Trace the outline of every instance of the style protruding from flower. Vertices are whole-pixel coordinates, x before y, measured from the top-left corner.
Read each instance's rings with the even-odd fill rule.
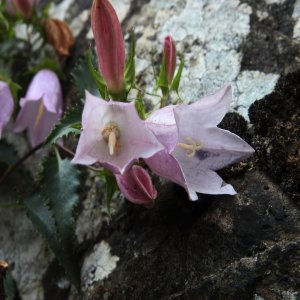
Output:
[[[21,109],[17,117],[14,129],[15,132],[27,131],[32,147],[34,147],[42,143],[49,134],[59,119],[62,113],[62,108],[63,100],[61,86],[58,78],[56,74],[49,70],[45,69],[38,72],[34,77],[30,84],[25,97],[20,100]]]
[[[14,107],[14,101],[9,87],[7,83],[0,81],[0,139],[1,137],[4,129],[8,123],[12,115]]]
[[[100,73],[101,73],[106,82],[107,86],[109,92],[117,97],[119,95],[124,91],[125,85],[124,73],[125,63],[125,51],[123,37],[120,23],[114,9],[108,0],[94,0],[93,3],[91,13],[91,25],[95,40],[98,60]]]
[[[164,41],[163,56],[162,64],[163,64],[162,68],[165,68],[165,73],[166,79],[165,79],[169,86],[171,85],[174,75],[176,67],[176,55],[177,55],[175,42],[173,40],[171,36],[167,36]]]
[[[143,168],[137,165],[133,165],[129,170],[122,175],[116,175],[116,180],[120,190],[123,194],[130,202],[141,205],[145,206],[147,208],[152,208],[154,204],[154,201],[157,197],[157,191],[148,172]]]
[[[32,13],[34,8],[38,2],[38,0],[6,0],[6,9],[8,13],[12,15],[19,14],[25,18],[27,18],[31,17]]]
[[[74,43],[74,39],[71,31],[68,25],[63,21],[56,19],[46,19],[43,23],[43,25],[46,36],[48,43],[52,45],[56,52],[59,57],[68,56],[70,53],[70,49],[73,45]]]
[[[184,105],[168,106],[153,113],[146,121],[147,126],[156,136],[159,141],[165,146],[165,150],[158,153],[152,157],[146,160],[146,162],[153,172],[178,184],[184,187],[187,191],[191,200],[198,200],[197,192],[208,194],[228,194],[232,195],[236,193],[232,186],[223,182],[221,178],[215,171],[233,163],[238,162],[247,158],[254,152],[253,148],[235,134],[217,127],[229,109],[232,96],[231,86],[227,85],[217,91],[213,94],[206,96],[190,105]]]
[[[120,173],[122,174],[127,171],[134,161],[140,158],[148,158],[164,148],[157,140],[152,132],[146,128],[145,123],[139,117],[136,111],[134,102],[128,103],[109,101],[105,101],[86,92],[86,98],[82,118],[82,131],[79,142],[77,147],[75,156],[72,162],[80,164],[89,165],[99,162],[105,167],[109,169],[115,174]]]

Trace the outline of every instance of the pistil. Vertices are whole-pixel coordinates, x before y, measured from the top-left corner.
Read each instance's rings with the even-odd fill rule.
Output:
[[[116,152],[120,147],[120,143],[119,145],[118,140],[120,136],[120,132],[118,126],[115,122],[110,122],[106,124],[101,133],[103,137],[103,139],[107,142],[109,150],[109,153],[112,157],[112,155],[116,154]]]
[[[186,155],[189,157],[193,157],[197,151],[203,148],[203,144],[196,141],[191,137],[187,137],[186,140],[190,143],[188,144],[183,143],[179,143],[176,145],[186,150]]]

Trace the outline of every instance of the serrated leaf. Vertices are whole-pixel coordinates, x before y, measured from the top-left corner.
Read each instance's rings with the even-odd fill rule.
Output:
[[[184,58],[182,54],[180,61],[179,67],[177,72],[173,80],[171,85],[170,90],[176,91],[177,95],[178,93],[179,87],[182,73],[184,65]]]
[[[105,201],[108,213],[110,216],[111,211],[110,207],[111,203],[111,201],[115,193],[118,189],[118,186],[115,177],[112,172],[108,171],[110,170],[105,169],[99,173],[99,177],[104,180],[105,184],[106,184],[105,197]]]
[[[87,63],[90,74],[94,81],[98,89],[100,94],[103,99],[107,99],[107,89],[106,84],[103,78],[94,66],[93,61],[94,60],[93,57],[91,49],[91,47],[88,52],[87,61]]]
[[[78,177],[79,173],[76,167],[70,163],[67,159],[61,160],[60,158],[50,157],[45,161],[40,183],[40,188],[39,192],[24,200],[23,203],[29,217],[37,229],[48,242],[56,257],[65,270],[71,282],[80,290],[80,275],[75,247],[74,218],[74,210],[78,202],[78,196],[75,191],[79,185]]]
[[[131,33],[131,43],[129,55],[128,59],[126,63],[125,70],[125,87],[127,94],[135,84],[135,38],[133,30]]]
[[[142,95],[140,91],[139,90],[137,98],[135,102],[135,107],[139,116],[142,120],[145,120],[147,117],[147,115],[144,103],[142,99]]]
[[[45,145],[53,144],[54,143],[59,139],[67,136],[71,133],[76,134],[74,135],[80,134],[82,113],[82,107],[80,106],[75,106],[66,110],[66,111],[63,117],[56,125],[48,137],[45,142]]]
[[[97,86],[94,80],[90,74],[87,62],[87,59],[82,59],[80,63],[76,66],[72,74],[76,88],[81,98],[85,98],[85,93],[86,89],[88,91],[95,96],[100,96],[100,94]]]

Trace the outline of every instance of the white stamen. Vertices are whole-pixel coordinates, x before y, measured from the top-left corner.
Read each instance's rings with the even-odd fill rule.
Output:
[[[187,137],[186,140],[191,144],[179,143],[176,145],[186,150],[186,155],[189,157],[193,157],[196,153],[196,151],[201,150],[199,149],[203,148],[203,144],[194,140],[192,137]]]

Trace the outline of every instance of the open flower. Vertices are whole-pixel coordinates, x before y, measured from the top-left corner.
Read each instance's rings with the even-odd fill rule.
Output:
[[[27,130],[32,147],[34,147],[43,142],[45,138],[49,135],[53,127],[60,117],[62,112],[62,95],[61,86],[58,78],[54,72],[45,69],[38,72],[31,82],[25,97],[20,100],[21,109],[18,115],[14,128],[15,133]]]
[[[152,208],[154,204],[154,200],[156,199],[157,195],[157,191],[153,184],[150,176],[146,170],[139,166],[135,165],[122,175],[116,175],[116,180],[121,191],[126,198],[133,203],[143,205],[148,208]]]
[[[123,174],[130,166],[132,162],[139,158],[148,158],[164,148],[159,143],[151,131],[147,129],[143,121],[138,116],[134,103],[126,103],[110,101],[105,101],[86,92],[86,98],[82,118],[82,126],[83,130],[81,134],[79,142],[73,162],[74,163],[89,165],[98,162],[100,163],[115,173],[119,173]]]
[[[38,0],[6,0],[6,10],[7,10],[9,14],[14,15],[17,13],[26,18],[30,17],[32,13],[34,6],[37,4]]]
[[[161,151],[152,157],[146,160],[149,167],[157,174],[185,187],[191,200],[198,200],[196,192],[211,194],[234,194],[236,193],[232,186],[224,183],[219,175],[215,171],[233,163],[240,161],[249,157],[255,151],[249,145],[236,135],[230,132],[217,127],[229,109],[232,95],[231,86],[227,85],[213,94],[204,97],[198,101],[190,105],[185,105],[169,106],[155,112],[146,121],[148,128],[151,129],[161,143],[165,146],[165,150]]]
[[[100,71],[107,84],[108,91],[117,96],[117,95],[121,94],[125,86],[124,72],[125,66],[125,51],[122,30],[118,18],[114,9],[108,0],[94,0],[91,11],[91,25],[95,40]]]
[[[3,130],[9,121],[13,112],[14,104],[13,98],[10,90],[8,84],[2,81],[0,81],[0,138],[1,138]]]

